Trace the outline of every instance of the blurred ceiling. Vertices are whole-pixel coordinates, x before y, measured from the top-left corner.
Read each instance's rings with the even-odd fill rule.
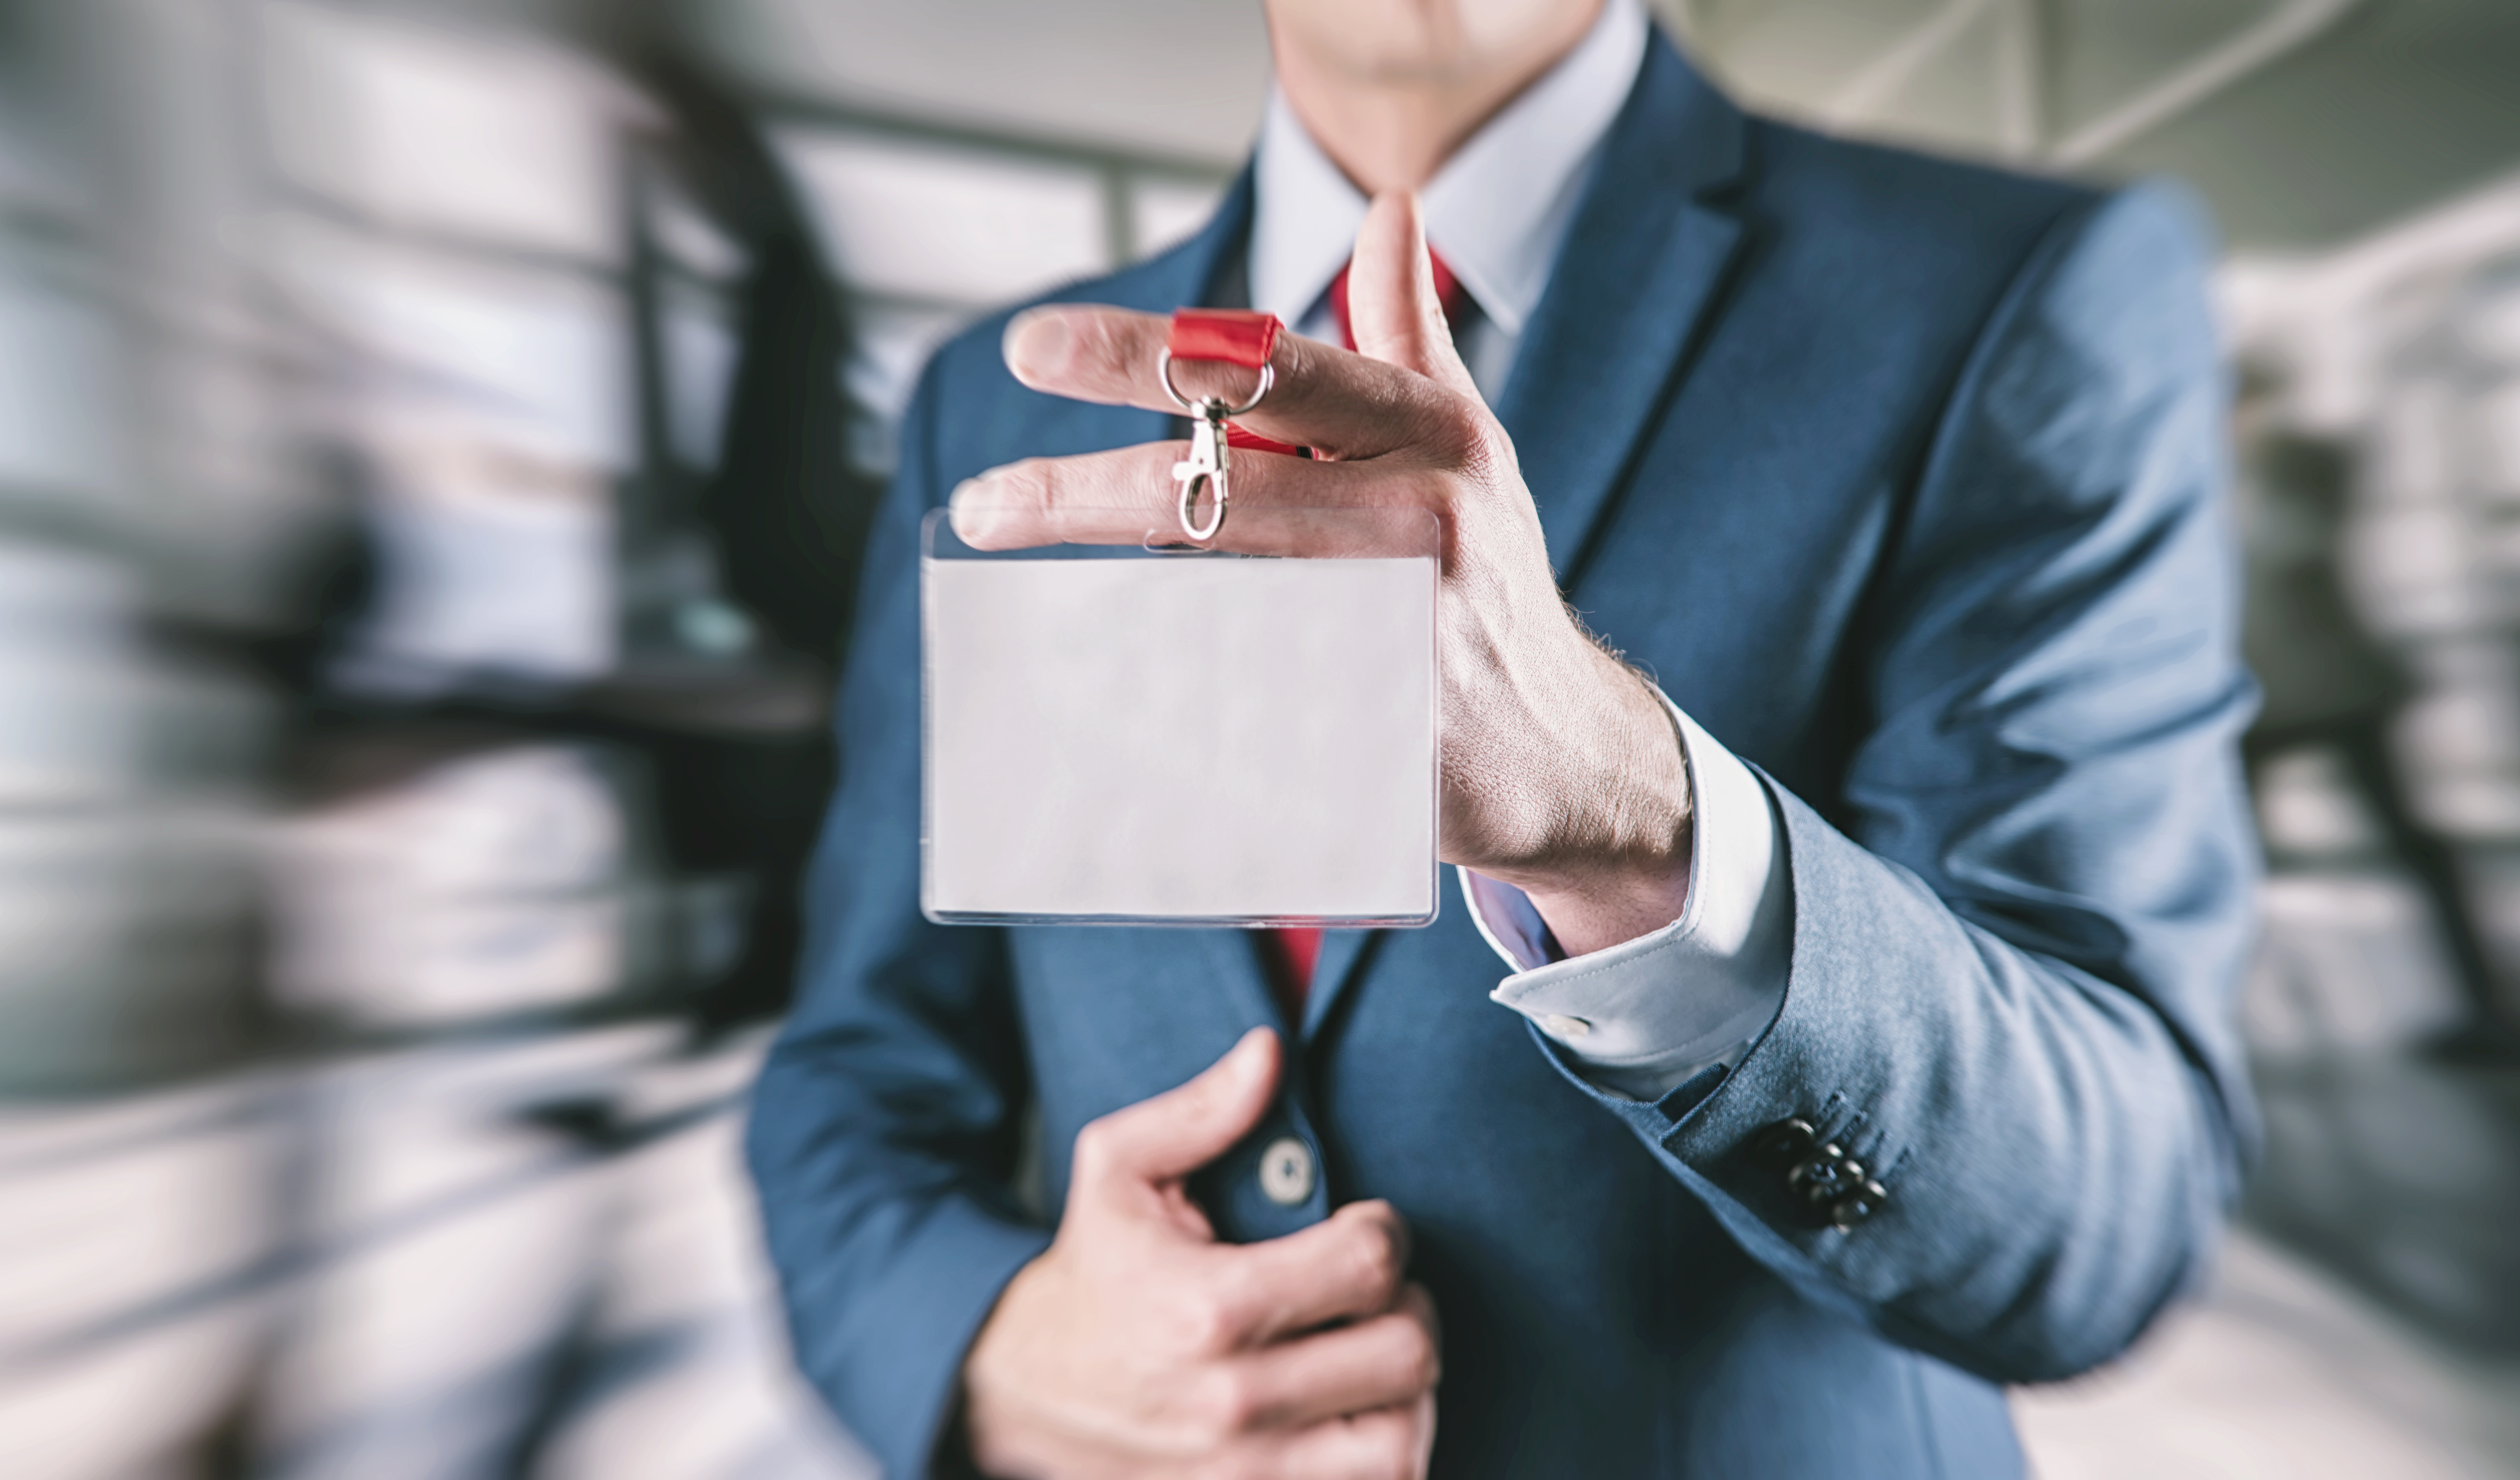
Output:
[[[2520,168],[2520,0],[1652,0],[1669,24],[1745,101],[1834,128],[2111,176],[2165,172],[2187,178],[2211,200],[2235,247],[2315,252]],[[1250,140],[1268,71],[1257,0],[688,0],[684,17],[725,66],[766,95],[848,112],[1230,166]]]
[[[2520,4],[2510,0],[1694,0],[1668,11],[1745,100],[1861,131],[2116,176],[2161,172],[2184,177],[2209,197],[2234,246],[2302,252],[2329,246],[2520,168]]]
[[[1269,75],[1268,46],[1258,0],[685,0],[683,23],[734,73],[772,98],[936,125],[1048,137],[1064,145],[1110,148],[1232,169],[1253,137]]]

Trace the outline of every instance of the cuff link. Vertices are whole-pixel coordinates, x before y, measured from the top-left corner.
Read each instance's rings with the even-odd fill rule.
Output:
[[[1798,1117],[1772,1126],[1759,1139],[1757,1154],[1765,1164],[1783,1171],[1788,1196],[1814,1224],[1847,1231],[1883,1210],[1890,1198],[1885,1186],[1870,1176],[1863,1164],[1834,1143],[1822,1142],[1811,1121]]]

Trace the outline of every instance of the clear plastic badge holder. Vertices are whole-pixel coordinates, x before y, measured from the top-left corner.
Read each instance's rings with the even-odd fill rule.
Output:
[[[1436,590],[1440,523],[1426,510],[1237,508],[1221,541],[1243,553],[1165,547],[1179,532],[1148,528],[1146,513],[1063,514],[1066,532],[1136,542],[984,551],[962,541],[942,510],[927,517],[922,543],[923,733],[922,911],[938,923],[1423,926],[1438,913]]]

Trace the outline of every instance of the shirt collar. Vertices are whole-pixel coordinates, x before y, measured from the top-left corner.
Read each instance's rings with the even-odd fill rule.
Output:
[[[1517,337],[1539,301],[1592,158],[1624,104],[1644,59],[1649,29],[1641,0],[1605,0],[1601,15],[1578,46],[1461,146],[1421,194],[1428,238],[1497,329]],[[1312,138],[1281,94],[1272,88],[1257,152],[1249,276],[1252,305],[1294,325],[1304,321],[1349,257],[1369,203]]]

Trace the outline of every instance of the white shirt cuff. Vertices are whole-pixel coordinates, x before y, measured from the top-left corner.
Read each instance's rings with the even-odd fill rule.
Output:
[[[1492,999],[1528,1017],[1598,1086],[1640,1100],[1655,1100],[1716,1064],[1731,1065],[1763,1034],[1781,1007],[1789,962],[1792,890],[1772,803],[1759,779],[1666,698],[1687,763],[1692,803],[1691,882],[1681,918],[1662,929],[1581,957],[1553,960],[1546,925],[1524,892],[1463,868],[1458,871],[1473,921],[1513,972],[1494,990]]]

